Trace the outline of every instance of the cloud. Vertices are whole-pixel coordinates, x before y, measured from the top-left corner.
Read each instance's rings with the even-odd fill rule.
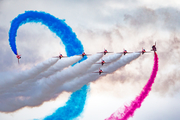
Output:
[[[157,20],[157,16],[154,10],[147,8],[143,8],[145,7],[137,9],[136,9],[132,15],[128,14],[125,14],[124,17],[124,21],[128,21],[131,26],[139,27],[144,26],[146,26],[148,24],[155,24]]]
[[[18,39],[17,39],[19,51],[23,56],[20,62],[20,65],[18,66],[16,57],[15,57],[10,48],[8,42],[8,32],[10,25],[10,21],[20,13],[22,13],[26,10],[35,10],[48,12],[61,19],[66,19],[66,21],[73,29],[77,34],[78,37],[83,43],[86,53],[93,53],[93,54],[106,48],[110,51],[118,52],[123,50],[123,47],[129,51],[137,51],[143,48],[149,51],[156,40],[157,44],[158,53],[160,60],[160,69],[152,89],[153,91],[162,94],[160,95],[175,94],[179,89],[179,59],[179,38],[180,40],[179,31],[179,14],[178,3],[177,7],[161,7],[165,5],[168,6],[177,3],[177,1],[161,3],[161,1],[151,2],[147,1],[145,4],[140,1],[130,2],[131,0],[126,1],[124,0],[112,2],[111,6],[107,6],[108,1],[82,1],[65,1],[35,1],[29,1],[28,3],[25,1],[18,2],[18,8],[15,7],[14,1],[0,1],[0,18],[1,22],[0,37],[0,53],[1,57],[0,64],[1,65],[0,70],[3,74],[4,71],[13,71],[19,69],[25,69],[30,68],[35,64],[55,55],[57,55],[61,52],[65,54],[64,48],[59,44],[60,40],[45,28],[40,25],[35,25],[31,24],[23,26],[19,29]],[[98,81],[92,83],[94,93],[97,93],[98,90],[100,94],[110,93],[118,98],[130,95],[132,92],[140,90],[148,78],[150,73],[153,54],[145,54],[138,59],[131,63],[131,66],[128,65],[122,69],[120,69],[112,75],[105,76]],[[129,92],[124,90],[130,88]],[[155,4],[156,8],[152,8]],[[158,2],[158,7],[156,6]]]
[[[94,45],[100,46],[96,49],[103,49],[103,45],[104,47],[111,51],[118,52],[122,51],[123,47],[129,51],[141,51],[142,47],[146,49],[146,51],[150,51],[153,44],[156,42],[157,46],[157,54],[159,55],[159,59],[160,63],[157,77],[153,86],[153,91],[161,94],[162,95],[170,94],[174,94],[180,90],[178,89],[179,83],[179,70],[178,66],[180,65],[178,61],[180,60],[180,49],[179,45],[180,41],[180,38],[178,30],[174,31],[166,26],[156,25],[161,20],[163,21],[161,23],[165,22],[163,19],[159,19],[157,12],[153,10],[145,8],[141,8],[141,9],[136,10],[142,14],[140,15],[133,14],[135,15],[131,18],[126,21],[130,21],[135,18],[136,24],[132,24],[129,22],[125,24],[120,22],[107,30],[99,29],[88,29],[81,27],[75,29],[79,37],[85,44],[85,40],[89,41],[93,41]],[[106,87],[106,82],[110,85],[115,86],[113,85],[119,82],[123,84],[131,83],[135,84],[134,88],[140,89],[145,84],[145,80],[147,80],[150,74],[152,66],[153,61],[151,61],[153,57],[153,53],[146,53],[138,59],[131,64],[131,66],[127,66],[124,68],[119,70],[112,75],[106,76],[107,80],[105,81],[100,81],[94,82],[99,86],[98,90],[108,92],[111,87]],[[89,45],[88,51],[93,52],[96,52],[91,49],[92,47],[90,43],[88,45],[84,44],[86,50]],[[178,28],[178,25],[173,25],[176,29]],[[175,19],[175,15],[172,19],[173,20]],[[118,87],[117,89],[113,91],[118,91]],[[146,16],[148,18],[142,18]],[[155,20],[153,19],[155,15]],[[168,29],[163,29],[165,27]],[[118,94],[114,92],[113,94]],[[173,24],[174,21],[171,21]],[[151,18],[149,18],[149,14]],[[140,18],[138,22],[139,16]]]
[[[1,57],[0,60],[1,68],[0,66],[0,71],[3,72],[7,70],[11,70],[12,64],[13,66],[12,62],[13,58],[12,60],[11,50],[9,49],[8,49],[7,45],[8,47],[7,35],[7,31],[4,27],[0,27],[0,53]]]
[[[128,23],[130,26],[138,28],[147,27],[149,25],[156,29],[159,27],[162,29],[167,29],[168,31],[172,31],[179,30],[180,28],[180,24],[179,22],[180,18],[179,16],[180,10],[175,8],[170,7],[154,9],[149,8],[145,7],[139,7],[141,8],[133,9],[135,10],[130,13],[124,14],[124,21]]]

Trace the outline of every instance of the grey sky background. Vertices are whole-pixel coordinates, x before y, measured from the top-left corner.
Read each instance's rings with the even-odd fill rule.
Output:
[[[132,120],[145,120],[143,119],[154,120],[160,119],[167,120],[171,119],[175,120],[179,120],[180,116],[177,111],[180,111],[180,107],[178,102],[180,99],[180,78],[179,74],[180,58],[180,49],[179,45],[180,41],[180,19],[179,15],[180,11],[180,3],[176,0],[168,1],[170,0],[147,0],[146,2],[141,0],[93,0],[89,1],[85,0],[54,0],[50,1],[46,0],[31,0],[26,1],[20,0],[0,0],[0,67],[0,78],[4,73],[9,74],[13,72],[27,69],[44,60],[61,53],[66,54],[63,45],[58,37],[50,31],[47,27],[40,24],[30,23],[21,26],[18,30],[17,37],[16,36],[18,52],[22,55],[22,59],[20,61],[20,65],[17,64],[17,60],[10,48],[8,40],[8,34],[10,27],[10,22],[19,14],[23,13],[28,10],[32,10],[43,11],[51,14],[60,19],[65,19],[67,24],[72,28],[83,45],[86,53],[96,54],[94,53],[101,51],[105,48],[114,52],[121,52],[123,48],[129,51],[141,51],[142,47],[149,51],[156,40],[157,46],[157,52],[159,56],[159,71],[151,92],[142,105],[142,107],[136,111]],[[84,120],[101,119],[105,119],[107,117],[126,102],[134,99],[139,93],[149,78],[153,64],[153,53],[149,54],[146,54],[137,59],[125,67],[120,69],[113,74],[101,78],[97,81],[90,84],[91,90],[86,105],[85,110],[80,119]],[[27,114],[28,108],[26,108],[14,113],[8,114],[0,113],[0,118],[15,120],[20,117],[23,112]],[[23,120],[32,118],[45,116],[50,113],[46,112],[38,116],[34,111],[34,116],[24,117]],[[68,97],[69,93],[63,93],[66,95],[60,95],[61,103],[57,104],[62,105]],[[52,107],[47,108],[52,112]],[[46,102],[44,106],[48,106]],[[97,112],[101,110],[101,114]],[[32,111],[30,108],[28,112]]]

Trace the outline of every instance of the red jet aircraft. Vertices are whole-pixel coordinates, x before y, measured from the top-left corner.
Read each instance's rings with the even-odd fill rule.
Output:
[[[103,52],[97,52],[100,53],[104,53],[105,56],[106,54],[107,53],[114,53],[112,52],[108,52],[105,48]]]
[[[102,64],[102,65],[106,63],[110,63],[111,62],[106,62],[103,60],[99,63],[95,63],[98,64]]]
[[[143,55],[146,51],[146,50],[142,48],[142,53]]]
[[[155,51],[153,52],[157,51],[156,47],[156,43],[155,41],[155,45],[152,46],[152,50],[150,51]]]
[[[63,57],[68,57],[66,56],[61,55],[63,54],[59,54],[59,56],[55,56],[54,58],[58,58],[61,59]]]
[[[106,73],[108,72],[103,72],[99,67],[99,72],[92,72],[95,73],[99,73],[100,76],[101,74],[102,73]]]
[[[143,50],[138,52],[140,53],[141,52],[143,56],[144,53],[150,53],[150,51],[146,51],[146,50],[142,48],[142,49]]]
[[[126,52],[128,51],[124,49],[124,51],[123,52],[119,52],[119,53],[123,53],[124,55],[128,53],[134,53],[132,52]]]
[[[86,54],[84,51],[81,55],[82,57],[92,55],[90,54]]]
[[[21,59],[21,55],[18,55],[18,51],[16,56],[18,60],[18,65],[19,63],[19,59]]]

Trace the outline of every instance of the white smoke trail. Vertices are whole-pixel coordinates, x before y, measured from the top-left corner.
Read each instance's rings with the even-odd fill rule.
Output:
[[[11,87],[6,89],[6,90],[1,91],[2,94],[2,92],[5,93],[5,92],[9,94],[9,93],[13,93],[21,91],[25,91],[26,89],[30,89],[32,85],[35,85],[34,81],[35,83],[36,81],[41,79],[42,78],[46,78],[53,74],[54,74],[58,71],[60,71],[69,66],[72,65],[77,62],[83,57],[79,56],[72,56],[74,57],[70,57],[63,59],[60,60],[53,65],[48,68],[47,70],[42,72],[38,75],[32,79],[24,80],[23,83],[15,85]]]
[[[53,59],[51,58],[41,63],[36,66],[35,66],[29,70],[23,71],[22,72],[11,75],[8,75],[8,77],[1,78],[0,85],[0,93],[4,93],[5,90],[6,92],[6,90],[11,88],[12,87],[22,83],[23,82],[29,79],[32,79],[38,75],[42,72],[43,72],[49,68],[51,66],[55,64],[58,60],[59,59]]]
[[[72,67],[70,67],[60,72],[58,72],[52,76],[51,76],[44,80],[42,80],[38,83],[41,85],[44,85],[49,87],[51,88],[55,88],[60,85],[61,85],[66,82],[69,81],[74,78],[82,75],[86,73],[87,69],[89,69],[92,65],[93,64],[100,59],[103,55],[104,54],[97,54],[95,55],[94,55],[90,57],[86,60],[81,62],[82,63],[78,63]],[[51,89],[50,89],[51,91],[53,90]],[[47,90],[46,88],[45,91]]]
[[[107,75],[109,73],[113,73],[113,72],[129,63],[134,60],[138,58],[141,54],[142,53],[134,53],[130,54],[123,56],[118,60],[114,62],[107,66],[103,66],[103,71],[108,73],[100,73],[102,74],[100,75],[97,73],[93,73],[89,72],[91,73],[85,75],[78,78],[76,78],[72,80],[71,81],[66,83],[56,91],[56,94],[61,92],[64,91],[73,92],[79,89],[84,85],[89,83],[90,82],[97,80],[99,77]]]
[[[1,106],[0,107],[0,111],[5,112],[12,112],[26,106],[38,106],[42,104],[43,102],[51,100],[57,98],[59,94],[63,91],[67,91],[72,92],[77,90],[81,88],[84,84],[88,84],[89,82],[97,80],[100,77],[113,72],[119,68],[129,63],[140,56],[140,53],[134,53],[124,56],[122,56],[118,61],[118,58],[122,55],[113,55],[108,58],[115,61],[110,64],[106,64],[108,65],[103,66],[103,71],[109,73],[103,73],[100,75],[97,73],[93,73],[89,71],[93,71],[95,67],[92,67],[92,66],[96,65],[97,67],[95,68],[99,68],[99,67],[100,66],[96,64],[92,64],[94,63],[102,57],[102,54],[97,54],[80,63],[77,64],[72,67],[70,67],[59,72],[59,71],[54,74],[53,74],[46,78],[43,78],[37,81],[32,83],[31,87],[28,89],[22,89],[22,91],[19,91],[15,93],[6,93],[2,95],[0,95],[0,102]]]
[[[32,83],[35,85],[31,85],[30,84],[31,88],[24,91],[20,91],[16,93],[7,93],[0,96],[0,104],[2,104],[0,107],[0,111],[9,112],[11,112],[26,106],[37,106],[41,104],[45,101],[51,100],[52,99],[57,97],[59,95],[57,94],[52,95],[52,94],[57,88],[61,86],[61,84],[66,83],[64,82],[69,81],[72,79],[77,76],[80,76],[86,72],[92,65],[93,64],[103,56],[103,54],[97,54],[90,57],[86,60],[80,63],[78,63],[72,67],[70,67],[54,74],[46,78],[43,78],[39,80],[35,83]],[[54,97],[52,98],[51,96],[52,96]]]
[[[115,71],[119,68],[126,65],[127,64],[136,59],[142,54],[140,53],[130,53],[132,54],[128,54],[126,55],[121,57],[120,60],[119,60],[104,68],[103,71],[111,73]]]
[[[104,61],[107,62],[111,62],[109,63],[106,64],[106,63],[102,66],[101,64],[97,64],[97,63],[101,63],[102,60],[100,60],[95,64],[92,65],[90,69],[87,70],[86,74],[89,73],[93,72],[93,71],[97,70],[101,67],[106,66],[110,64],[119,59],[122,55],[123,54],[114,54],[104,57],[103,58]]]
[[[40,78],[46,77],[46,78],[55,73],[58,71],[60,71],[64,69],[64,68],[72,65],[82,59],[82,57],[80,56],[71,56],[73,57],[63,58],[60,60],[55,64],[45,71],[40,74],[36,77],[33,79],[37,79],[35,80],[40,79],[42,79]]]

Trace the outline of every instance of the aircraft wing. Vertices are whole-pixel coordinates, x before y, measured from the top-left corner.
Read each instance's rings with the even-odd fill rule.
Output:
[[[107,63],[112,63],[110,62],[104,62]]]
[[[90,56],[92,54],[86,54],[83,56]],[[76,55],[78,56],[82,56],[82,54],[78,54],[80,55]]]
[[[105,53],[103,52],[96,52],[99,53]],[[114,53],[112,52],[106,52],[109,53]]]
[[[129,53],[134,53],[132,52],[126,52]]]
[[[55,56],[52,58],[59,58],[59,56]],[[60,58],[66,58],[68,56],[63,56]]]
[[[144,53],[151,53],[151,51],[147,51]]]
[[[142,51],[137,51],[134,53],[142,53]]]
[[[102,64],[102,62],[97,62],[99,63],[93,63],[96,64]],[[112,63],[110,62],[106,62],[103,64]]]
[[[103,64],[101,63],[93,63],[96,64]]]
[[[125,52],[119,52],[116,54],[123,54]]]
[[[59,56],[55,56],[52,58],[59,58]]]

